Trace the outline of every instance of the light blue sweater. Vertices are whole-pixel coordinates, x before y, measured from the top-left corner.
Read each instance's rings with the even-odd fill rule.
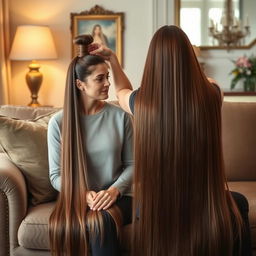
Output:
[[[120,191],[121,195],[131,195],[131,188],[133,172],[133,144],[133,130],[131,117],[120,108],[111,104],[106,103],[103,109],[99,112],[93,115],[83,115],[82,120],[82,124],[86,132],[84,144],[86,149],[88,173],[88,179],[89,189],[97,192],[104,189],[108,189],[110,186],[114,186]],[[49,173],[52,185],[56,190],[60,191],[61,185],[60,173],[61,175],[60,162],[61,138],[61,123],[63,114],[62,110],[53,116],[50,121],[48,127],[48,141]]]

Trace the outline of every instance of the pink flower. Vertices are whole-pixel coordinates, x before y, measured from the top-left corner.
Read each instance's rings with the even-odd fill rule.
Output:
[[[243,56],[245,57],[239,57],[237,61],[236,60],[236,65],[239,67],[246,68],[250,68],[252,65],[247,57]]]

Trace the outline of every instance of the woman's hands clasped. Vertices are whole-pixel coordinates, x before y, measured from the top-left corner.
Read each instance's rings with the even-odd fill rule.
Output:
[[[102,210],[106,210],[114,203],[115,203],[120,193],[117,188],[113,187],[111,187],[107,190],[102,190],[97,193],[94,191],[88,191],[86,196],[88,207],[89,205],[90,209],[95,211],[98,210],[98,211]]]
[[[93,201],[97,194],[95,191],[87,191],[86,198],[87,204],[92,210],[93,202]]]

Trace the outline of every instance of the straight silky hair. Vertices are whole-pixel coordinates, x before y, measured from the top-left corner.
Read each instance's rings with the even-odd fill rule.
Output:
[[[221,132],[221,109],[222,101],[220,93],[216,86],[210,84],[202,71],[194,53],[192,46],[184,32],[176,26],[164,26],[155,33],[150,45],[145,65],[141,86],[136,96],[134,117],[135,125],[135,169],[134,186],[135,190],[134,207],[134,226],[132,255],[154,256],[158,255],[177,256],[192,256],[205,255],[210,256],[223,255],[228,256],[232,255],[233,243],[235,239],[239,240],[241,235],[242,219],[228,189],[224,171]]]
[[[79,91],[76,86],[76,79],[84,81],[89,74],[94,70],[94,66],[101,63],[105,63],[103,59],[97,56],[85,56],[83,57],[75,57],[70,64],[68,71],[66,85],[64,106],[63,110],[61,147],[61,190],[55,207],[50,217],[49,224],[49,233],[51,252],[53,256],[84,256],[88,255],[89,248],[88,243],[89,239],[96,239],[96,236],[101,236],[101,242],[103,238],[103,219],[101,211],[88,210],[86,199],[86,192],[89,191],[87,161],[83,142],[86,135],[82,129],[81,119],[82,109],[81,103],[79,99]],[[114,205],[107,210],[115,222],[117,233],[119,233],[119,228],[122,223],[122,216],[118,207]],[[89,232],[89,237],[86,233]]]

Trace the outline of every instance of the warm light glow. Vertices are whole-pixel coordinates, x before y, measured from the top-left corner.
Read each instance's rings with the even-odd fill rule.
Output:
[[[56,59],[57,55],[50,28],[47,26],[25,25],[21,25],[23,26],[18,26],[16,32],[11,51],[10,55],[10,59],[15,60],[29,60],[52,59]]]
[[[203,44],[201,42],[201,9],[199,8],[181,8],[180,15],[180,25],[181,27],[185,32],[189,38],[191,43],[195,45],[199,45]]]

